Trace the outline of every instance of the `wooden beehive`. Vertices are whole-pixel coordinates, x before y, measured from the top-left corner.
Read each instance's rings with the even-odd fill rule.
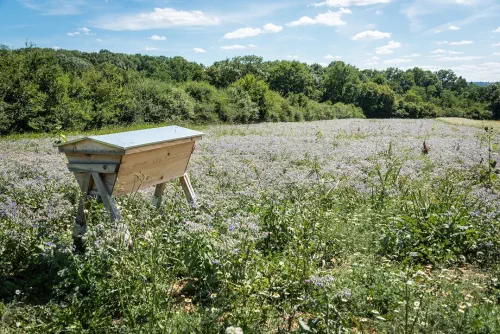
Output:
[[[100,173],[109,193],[115,196],[133,192],[146,187],[162,183],[183,176],[185,172],[196,141],[202,138],[203,133],[177,126],[165,127],[95,136],[90,136],[60,144],[58,146],[59,151],[66,154],[69,170],[73,172],[81,188],[84,189],[84,183],[85,174],[92,172]],[[99,193],[95,183],[89,188],[89,193]]]
[[[190,183],[186,170],[196,141],[202,139],[203,133],[177,126],[164,127],[96,136],[85,137],[56,145],[60,152],[65,153],[68,161],[68,169],[73,172],[82,191],[86,195],[97,193],[110,213],[112,220],[121,220],[121,217],[113,197],[130,193],[149,186],[156,185],[155,195],[152,202],[159,208],[161,202],[161,198],[166,182],[178,178],[190,205],[195,205],[195,195]],[[80,238],[85,232],[85,197],[80,202],[73,232],[74,238]]]

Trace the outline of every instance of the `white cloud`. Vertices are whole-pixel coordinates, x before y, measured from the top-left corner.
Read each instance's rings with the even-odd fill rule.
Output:
[[[245,49],[246,47],[242,45],[239,45],[235,44],[237,45],[225,46],[221,46],[221,49],[224,50],[232,50]]]
[[[257,47],[257,45],[251,44],[248,45],[249,48],[253,48]]]
[[[249,27],[245,28],[241,28],[229,33],[224,34],[224,38],[229,39],[235,39],[242,38],[251,37],[259,35],[262,31],[260,28],[252,28]]]
[[[491,45],[495,47],[496,47],[500,46],[500,42],[499,43],[495,43]]]
[[[496,56],[500,56],[500,52],[494,52],[493,55]]]
[[[374,30],[368,30],[359,33],[355,35],[352,39],[355,40],[375,40],[387,38],[390,38],[392,34],[387,32],[381,32],[377,30],[373,31]]]
[[[430,52],[433,54],[435,54],[436,55],[431,57],[440,57],[442,54],[457,55],[465,53],[463,52],[452,51],[448,50],[438,49]]]
[[[485,57],[479,56],[465,56],[461,57],[444,57],[436,59],[439,61],[469,61],[478,59],[482,59]]]
[[[103,40],[101,39],[96,39],[97,42],[103,42]]]
[[[68,32],[67,35],[69,36],[73,36],[71,37],[75,36],[80,35],[80,32]]]
[[[346,22],[342,20],[342,15],[346,14],[350,14],[352,13],[349,9],[341,8],[336,12],[329,11],[325,13],[319,14],[313,19],[307,16],[303,16],[298,20],[287,23],[286,25],[291,27],[307,25],[311,25],[320,24],[328,26],[342,26],[346,24]]]
[[[454,31],[461,30],[461,28],[454,25],[452,25],[448,27],[449,30]]]
[[[375,14],[376,12],[376,15],[382,15],[383,13],[384,12],[380,10],[376,10]]]
[[[343,14],[351,14],[352,12],[348,9],[341,8],[339,11],[335,12],[329,11],[325,13],[321,14],[318,14],[315,19],[318,24],[322,24],[328,26],[341,26],[347,24],[341,18]]]
[[[291,27],[307,25],[312,25],[316,24],[316,21],[313,19],[307,16],[303,16],[298,20],[287,23],[286,25]]]
[[[386,45],[381,47],[377,47],[376,50],[376,54],[390,54],[394,52],[393,50],[401,47],[401,43],[393,41],[391,41]]]
[[[78,30],[83,33],[87,35],[90,34],[91,30],[86,27],[81,27],[83,28],[79,28]]]
[[[384,64],[399,64],[412,62],[412,60],[410,59],[405,59],[399,58],[397,59],[392,59],[384,61]]]
[[[263,26],[263,31],[267,33],[276,33],[282,31],[282,26],[275,25],[270,23],[267,24]]]
[[[129,14],[103,17],[96,25],[98,27],[102,29],[113,30],[117,31],[130,30],[135,31],[139,30],[162,29],[173,27],[192,26],[206,26],[217,25],[220,23],[220,19],[214,16],[209,16],[198,10],[190,11],[178,10],[171,8],[155,8],[153,12],[149,12],[134,14]]]
[[[298,59],[298,56],[294,55],[288,55],[284,58],[291,59]]]
[[[325,6],[332,7],[339,7],[360,6],[364,6],[378,4],[384,4],[389,3],[392,1],[390,0],[328,0],[321,2],[317,3],[313,3],[312,6],[317,7]]]
[[[166,40],[166,37],[164,36],[154,35],[150,37],[151,40],[158,41],[162,41]]]
[[[224,38],[229,39],[235,39],[251,37],[257,36],[263,33],[277,33],[281,31],[283,29],[282,26],[275,25],[271,23],[267,23],[269,24],[264,25],[262,29],[258,28],[250,28],[252,27],[241,28],[229,33],[224,34]]]
[[[463,40],[464,41],[450,42],[449,45],[459,46],[462,45],[468,45],[473,44],[473,41]]]
[[[326,59],[341,59],[341,57],[339,56],[333,56],[330,54],[327,55],[323,58]]]
[[[206,53],[207,51],[202,48],[193,48],[193,51],[196,53]]]
[[[145,50],[148,51],[152,51],[159,50],[155,47],[145,47]]]
[[[409,55],[405,55],[404,58],[414,58],[421,57],[421,54],[413,54]]]
[[[500,27],[496,28],[498,29],[493,30],[493,32],[498,33],[500,33]]]

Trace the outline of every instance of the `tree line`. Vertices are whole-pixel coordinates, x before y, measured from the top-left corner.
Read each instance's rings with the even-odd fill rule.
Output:
[[[500,119],[500,83],[481,86],[470,83],[450,70],[433,72],[416,67],[412,69],[361,70],[341,61],[335,61],[324,67],[318,64],[309,65],[298,61],[264,61],[261,57],[250,55],[215,62],[209,67],[177,57],[119,54],[105,50],[90,53],[77,51],[47,49],[30,46],[13,50],[0,45],[0,134],[31,132],[51,132],[57,129],[72,130],[86,130],[138,122],[153,123],[173,121],[249,123],[260,122],[318,120],[355,117],[380,118],[428,118],[442,116],[481,119]]]

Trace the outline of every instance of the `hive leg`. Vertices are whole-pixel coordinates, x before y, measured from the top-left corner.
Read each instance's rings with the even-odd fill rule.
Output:
[[[196,196],[192,187],[189,177],[187,173],[184,173],[184,175],[180,177],[180,182],[188,202],[192,208],[196,208],[197,204],[196,203]]]
[[[157,184],[155,188],[155,191],[152,202],[155,207],[160,208],[162,200],[162,196],[166,185],[166,183],[159,183],[161,184]]]
[[[86,224],[85,209],[87,205],[87,197],[91,188],[91,179],[89,173],[85,173],[83,178],[82,193],[82,197],[80,198],[77,215],[73,227],[73,231],[72,233],[74,246],[76,251],[80,251],[84,250],[84,246],[82,238],[86,231]]]
[[[100,174],[93,172],[92,176],[96,185],[98,192],[105,206],[110,213],[112,221],[117,221],[121,220],[121,217],[115,201],[109,192]]]
[[[117,222],[121,220],[121,216],[118,209],[115,201],[113,197],[107,188],[100,174],[98,173],[92,173],[92,176],[96,185],[99,195],[101,198],[104,205],[109,212],[113,222]],[[117,229],[123,233],[123,240],[124,244],[131,248],[132,246],[132,241],[128,227],[124,224],[118,224]]]

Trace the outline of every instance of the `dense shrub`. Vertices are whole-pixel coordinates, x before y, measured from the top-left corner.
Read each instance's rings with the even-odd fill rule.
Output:
[[[250,122],[316,120],[356,116],[362,116],[354,109],[341,111],[344,107],[332,108],[337,103],[352,104],[361,107],[365,116],[371,118],[403,117],[412,118],[427,118],[439,116],[451,116],[481,119],[498,118],[500,114],[500,85],[494,84],[484,87],[470,85],[451,71],[444,70],[434,73],[416,67],[405,71],[391,68],[384,71],[370,70],[359,71],[356,67],[337,61],[331,63],[326,67],[316,64],[310,65],[296,61],[282,61],[264,62],[261,57],[248,55],[216,62],[208,68],[180,57],[116,54],[106,50],[90,53],[76,51],[45,49],[29,46],[23,49],[11,50],[5,47],[0,48],[0,134],[28,132],[50,132],[59,130],[82,130],[138,122],[158,122],[173,120],[213,123],[220,122]],[[258,109],[257,117],[247,99],[247,94]]]
[[[168,120],[190,120],[194,119],[194,107],[195,103],[185,91],[170,84],[148,79],[144,79],[134,83],[133,88],[135,98],[135,109],[136,111],[135,118],[142,121],[156,123]]]

